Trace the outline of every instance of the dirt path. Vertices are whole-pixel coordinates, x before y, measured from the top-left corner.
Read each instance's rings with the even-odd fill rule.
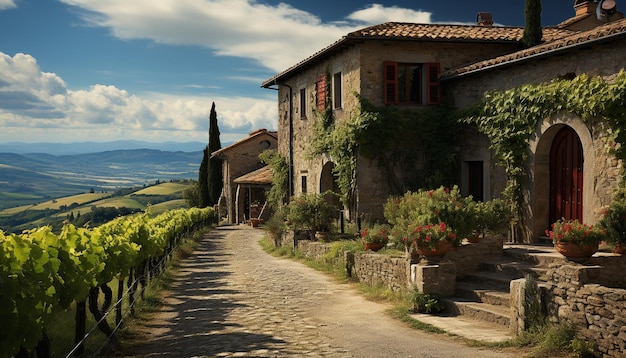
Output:
[[[171,291],[167,292],[162,308],[132,329],[139,334],[126,352],[126,356],[149,357],[161,356],[178,357],[262,356],[395,357],[513,357],[517,355],[468,347],[453,337],[431,334],[414,330],[385,314],[386,305],[367,301],[348,285],[337,283],[327,276],[294,261],[273,257],[264,252],[256,242],[263,236],[264,231],[243,226],[219,227],[206,235],[193,255],[182,263],[178,278]]]

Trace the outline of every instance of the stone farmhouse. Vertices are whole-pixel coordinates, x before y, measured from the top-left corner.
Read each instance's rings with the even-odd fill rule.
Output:
[[[212,157],[216,157],[222,160],[223,166],[224,183],[219,205],[221,217],[226,217],[228,223],[241,223],[247,221],[251,218],[259,218],[263,214],[263,218],[267,218],[268,212],[261,212],[266,201],[265,192],[271,185],[271,169],[259,161],[259,154],[268,149],[276,149],[278,140],[276,132],[261,129],[252,132],[245,138],[212,153]]]
[[[420,112],[448,103],[458,109],[467,109],[481,102],[489,91],[502,91],[527,84],[541,85],[557,79],[571,79],[581,75],[598,76],[610,83],[626,65],[626,22],[613,1],[600,2],[575,0],[572,18],[554,26],[544,27],[542,44],[528,48],[522,42],[524,28],[494,26],[489,13],[478,13],[476,25],[445,25],[390,22],[351,32],[327,47],[262,83],[262,87],[278,89],[278,149],[289,161],[291,195],[312,192],[320,193],[337,188],[336,159],[326,153],[311,157],[309,150],[315,139],[315,126],[324,114],[330,112],[336,123],[346,123],[359,113],[362,98],[378,108],[400,108]],[[620,179],[622,163],[607,153],[613,142],[603,122],[586,122],[576,114],[564,111],[546,118],[539,118],[535,133],[528,141],[528,153],[525,165],[523,225],[518,241],[535,242],[555,219],[563,217],[595,224],[603,207],[608,205]],[[351,218],[366,217],[371,220],[381,219],[383,205],[389,196],[402,194],[402,190],[417,190],[408,182],[400,180],[401,185],[390,185],[389,172],[402,179],[420,171],[430,158],[423,157],[399,163],[390,158],[382,167],[379,161],[357,153],[353,187],[345,215]],[[475,199],[485,201],[500,195],[507,182],[505,171],[497,165],[487,137],[469,125],[455,145],[456,153],[455,181],[464,194],[472,194]]]

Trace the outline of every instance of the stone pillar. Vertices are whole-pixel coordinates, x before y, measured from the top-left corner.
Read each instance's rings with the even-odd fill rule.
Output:
[[[450,297],[455,295],[456,277],[456,265],[452,262],[442,262],[437,264],[410,264],[411,275],[410,277],[411,283],[417,287],[419,291],[425,294],[434,294],[443,297]]]
[[[526,279],[524,278],[510,281],[510,311],[511,309],[510,318],[510,327],[513,333],[517,335],[525,331],[525,311],[524,307],[525,295],[525,289]]]

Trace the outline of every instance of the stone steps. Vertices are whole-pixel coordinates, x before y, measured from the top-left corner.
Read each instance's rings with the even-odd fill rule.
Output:
[[[477,320],[495,323],[509,329],[511,320],[510,296],[510,287],[511,281],[531,275],[541,283],[545,278],[548,265],[554,262],[561,262],[563,259],[559,254],[555,253],[553,247],[540,245],[531,247],[523,246],[505,245],[502,256],[494,257],[482,263],[478,271],[467,275],[457,281],[456,286],[456,297],[446,298],[447,313],[454,316],[462,316]]]
[[[510,308],[507,306],[498,305],[474,301],[474,300],[459,298],[450,298],[448,299],[442,299],[446,302],[448,313],[454,315],[460,315],[477,320],[485,321],[495,323],[507,328],[510,327]]]

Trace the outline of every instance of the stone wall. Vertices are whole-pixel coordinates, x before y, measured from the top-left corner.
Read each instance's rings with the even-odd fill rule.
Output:
[[[600,266],[566,265],[555,265],[546,273],[549,280],[546,290],[546,299],[549,316],[554,321],[571,323],[585,337],[587,341],[593,344],[595,352],[605,357],[623,357],[626,350],[626,289],[608,288],[593,282],[603,277],[603,271],[610,271]]]
[[[384,286],[393,290],[399,290],[407,287],[409,281],[407,272],[409,264],[405,256],[390,256],[376,253],[362,252],[354,255],[354,262],[352,270],[352,275],[358,279],[358,281],[371,286]]]

